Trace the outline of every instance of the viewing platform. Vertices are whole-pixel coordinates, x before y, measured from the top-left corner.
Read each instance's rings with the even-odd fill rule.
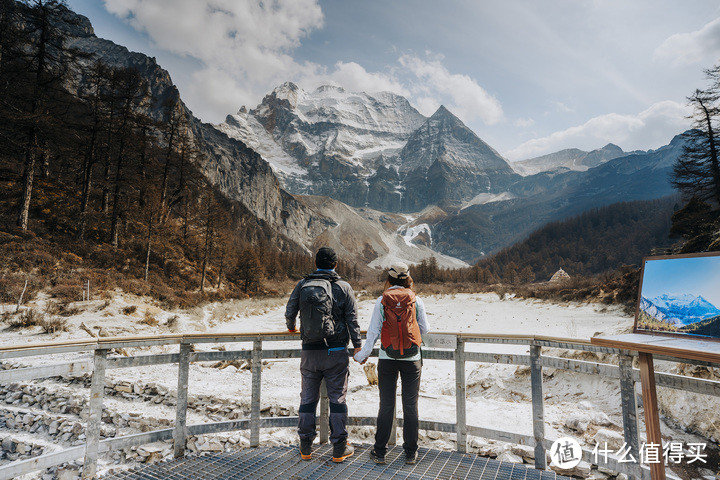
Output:
[[[300,359],[301,351],[298,336],[285,333],[246,333],[242,334],[196,334],[106,338],[0,347],[0,360],[44,359],[33,366],[0,370],[0,384],[91,374],[89,403],[83,407],[84,444],[74,444],[62,450],[45,452],[0,465],[0,480],[4,480],[81,460],[83,478],[96,478],[99,458],[109,468],[117,469],[105,454],[157,442],[172,442],[172,460],[143,466],[107,478],[142,479],[296,478],[411,479],[439,478],[458,479],[543,479],[565,478],[548,469],[548,452],[555,439],[546,437],[545,398],[543,391],[543,368],[562,370],[602,377],[617,385],[621,400],[623,437],[631,452],[637,453],[642,442],[635,385],[640,381],[639,369],[633,368],[633,351],[597,345],[582,340],[539,336],[446,333],[429,335],[422,353],[425,361],[454,362],[455,420],[441,422],[428,411],[421,411],[420,429],[452,436],[456,452],[421,448],[419,463],[405,466],[400,447],[393,447],[388,456],[388,464],[380,467],[369,460],[366,445],[357,445],[356,454],[340,465],[329,461],[328,402],[326,394],[321,396],[318,420],[320,445],[309,462],[301,462],[297,446],[264,446],[260,441],[261,429],[293,429],[297,427],[298,416],[262,416],[263,359]],[[172,392],[175,418],[166,428],[129,434],[108,433],[103,428],[103,398],[107,395],[105,371],[113,369],[142,368],[177,363],[176,392]],[[529,366],[531,431],[522,432],[489,428],[485,425],[473,425],[473,418],[468,419],[466,403],[467,379],[465,368],[468,362]],[[188,424],[188,393],[190,365],[196,362],[216,362],[231,360],[248,360],[251,376],[249,417]],[[467,451],[470,436],[524,446],[534,466],[489,459]],[[249,447],[211,454],[186,454],[189,440],[197,436],[246,430]],[[720,382],[655,371],[657,386],[720,397]],[[650,479],[650,470],[635,463],[625,463],[610,454],[604,462],[604,468],[637,479]],[[468,350],[468,344],[498,344],[522,346],[526,353],[496,353]],[[616,363],[579,360],[558,356],[561,351],[599,352]],[[117,355],[115,351],[163,346],[162,352],[169,352],[174,344],[177,353],[137,354],[133,356]],[[349,416],[348,426],[374,427],[377,418],[369,416]],[[659,355],[657,359],[711,366],[718,364]],[[592,450],[582,448],[582,459],[589,465],[594,464]],[[55,354],[63,354],[64,361],[53,359]],[[402,418],[397,418],[396,427],[402,426]],[[200,351],[202,345],[213,349]],[[288,348],[276,348],[289,343]]]
[[[302,480],[307,479],[361,479],[366,480],[385,479],[402,480],[447,479],[470,480],[563,480],[570,478],[560,476],[551,471],[540,471],[525,465],[495,460],[471,454],[419,448],[417,464],[406,466],[403,449],[397,446],[388,449],[386,465],[375,465],[367,455],[372,446],[366,445],[355,446],[355,454],[342,463],[331,462],[332,450],[331,445],[324,445],[314,451],[312,461],[302,461],[298,454],[298,448],[285,446],[248,449],[235,453],[226,453],[197,457],[188,457],[168,462],[161,463],[108,477],[109,480],[197,480],[254,479]]]

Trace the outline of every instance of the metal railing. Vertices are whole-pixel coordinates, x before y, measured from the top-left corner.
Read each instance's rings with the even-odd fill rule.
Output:
[[[96,472],[98,455],[110,451],[173,438],[175,458],[185,455],[187,436],[242,430],[250,430],[250,446],[259,446],[261,428],[297,426],[298,417],[261,417],[262,359],[300,358],[301,349],[263,349],[263,342],[299,341],[297,335],[269,333],[250,334],[199,334],[106,338],[91,340],[38,344],[0,348],[0,360],[74,352],[93,352],[93,358],[65,363],[0,371],[0,384],[92,372],[85,444],[0,466],[0,480],[7,479],[72,461],[84,457],[83,478],[93,478]],[[638,458],[640,440],[635,383],[640,380],[639,371],[632,367],[632,353],[624,350],[595,346],[583,340],[536,336],[508,335],[480,335],[454,333],[429,335],[428,347],[423,350],[423,359],[455,361],[456,424],[420,419],[420,429],[457,434],[457,451],[466,452],[468,435],[534,447],[535,468],[546,469],[546,451],[553,442],[545,438],[543,371],[545,367],[617,379],[620,387],[624,438],[634,457]],[[178,363],[176,415],[174,427],[101,440],[100,430],[106,370]],[[467,424],[465,362],[493,363],[530,366],[533,434],[522,434]],[[251,418],[192,425],[187,425],[189,368],[192,362],[251,359]],[[656,385],[720,397],[720,382],[666,373],[655,372]],[[618,355],[618,365],[542,355],[543,348],[578,350]],[[109,358],[108,353],[113,349],[167,345],[179,344],[179,353]],[[528,345],[530,354],[493,353],[465,351],[468,343]],[[649,469],[633,464],[621,462],[619,458],[609,455],[607,467],[639,479],[649,479]],[[212,351],[194,352],[193,345],[205,343],[245,343],[252,342],[252,350]],[[320,403],[320,442],[328,442],[328,400],[324,391]],[[354,426],[375,426],[376,417],[349,417],[348,424]],[[656,359],[710,366],[720,366],[703,362],[656,355]],[[584,450],[583,458],[592,464],[592,451]],[[396,419],[397,425],[402,425],[402,419]]]

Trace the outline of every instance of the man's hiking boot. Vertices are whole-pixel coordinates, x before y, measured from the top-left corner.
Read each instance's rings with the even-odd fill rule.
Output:
[[[333,456],[332,461],[336,463],[343,462],[347,458],[353,455],[355,449],[344,440],[338,442],[333,445]]]
[[[309,440],[301,440],[300,443],[300,452],[302,460],[311,460],[312,456],[312,440],[308,441]]]
[[[369,454],[371,459],[377,464],[381,464],[382,465],[386,464],[385,455],[381,455],[376,452],[375,449],[372,449]]]
[[[409,452],[405,452],[405,456],[406,458],[405,463],[408,464],[415,464],[417,460],[418,456],[418,455],[417,451],[411,453]]]

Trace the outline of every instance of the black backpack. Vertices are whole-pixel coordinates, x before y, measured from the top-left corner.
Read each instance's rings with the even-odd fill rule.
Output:
[[[308,277],[303,284],[300,291],[299,306],[300,304],[300,331],[303,341],[310,343],[322,342],[335,334],[335,323],[332,314],[333,302],[331,281],[324,278],[316,278]]]

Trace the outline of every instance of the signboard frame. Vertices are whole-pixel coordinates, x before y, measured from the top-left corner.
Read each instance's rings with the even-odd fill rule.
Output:
[[[707,341],[720,342],[720,337],[709,336],[686,333],[679,333],[668,331],[643,329],[638,327],[639,316],[646,270],[646,262],[650,261],[694,258],[717,257],[720,259],[720,251],[714,251],[712,252],[705,252],[685,254],[652,256],[644,257],[642,261],[642,266],[636,302],[635,315],[633,329],[633,333],[648,335],[681,338],[689,340]]]

